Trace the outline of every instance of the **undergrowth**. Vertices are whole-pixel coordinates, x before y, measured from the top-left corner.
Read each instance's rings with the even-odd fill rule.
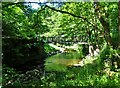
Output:
[[[43,71],[43,72],[39,69],[36,68],[36,69],[29,71],[28,71],[25,73],[20,73],[11,68],[7,67],[8,66],[3,66],[3,87],[6,88],[39,88],[43,87],[44,88],[56,87],[55,88],[61,87],[72,86],[94,86],[96,88],[107,86],[113,86],[119,88],[120,84],[120,73],[118,72],[112,72],[106,73],[102,67],[98,62],[100,61],[98,60],[97,60],[93,62],[95,63],[88,64],[82,67],[68,67],[67,71],[65,72],[51,72]]]

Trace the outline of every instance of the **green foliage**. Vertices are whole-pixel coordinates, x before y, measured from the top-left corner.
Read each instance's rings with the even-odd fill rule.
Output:
[[[81,58],[85,56],[85,52],[84,51],[86,50],[83,50],[83,46],[81,45],[79,45],[78,49],[79,55],[80,53]]]
[[[44,49],[46,53],[50,53],[55,51],[55,48],[52,47],[47,44],[45,44],[44,47]]]
[[[118,33],[118,23],[117,25],[118,19],[118,7],[117,2],[113,3],[105,2],[101,2],[100,5],[100,10],[98,16],[96,15],[94,6],[93,2],[83,2],[79,3],[64,3],[62,7],[56,8],[71,13],[79,17],[75,17],[67,14],[56,12],[48,8],[40,12],[40,10],[43,8],[41,7],[36,11],[26,6],[18,4],[19,5],[16,4],[8,6],[2,8],[2,12],[3,32],[3,36],[6,37],[28,39],[32,39],[36,38],[41,41],[41,36],[49,37],[50,36],[64,38],[61,36],[63,36],[69,40],[72,41],[74,37],[87,36],[89,37],[89,43],[99,43],[104,44],[104,43],[100,41],[99,37],[104,35],[105,33],[101,23],[99,19],[101,15],[108,24],[109,22],[109,34],[111,35],[112,39],[113,47],[114,45],[116,49],[117,48],[118,38],[119,38]],[[116,73],[115,74],[111,76],[107,74],[107,75],[100,69],[103,69],[101,65],[93,63],[94,64],[87,64],[86,66],[82,67],[73,67],[69,68],[68,72],[63,73],[59,72],[46,72],[45,74],[40,70],[33,70],[30,72],[25,73],[27,74],[22,74],[17,72],[13,69],[6,66],[3,66],[3,86],[10,87],[14,87],[19,86],[22,88],[26,87],[24,86],[29,86],[33,88],[41,87],[48,86],[46,87],[71,86],[93,86],[97,87],[102,86],[120,86],[120,82],[119,77],[120,79],[120,74]],[[112,48],[106,45],[105,45],[100,53],[100,57],[99,57],[102,62],[107,59],[113,59],[113,56],[117,53],[119,53],[119,51]],[[47,44],[45,44],[44,48],[46,53],[54,52],[56,50]],[[15,51],[20,57],[21,53],[19,51],[21,47],[17,45],[17,48],[11,50]],[[82,53],[83,48],[84,47],[80,47],[78,51],[83,58],[83,51]],[[30,45],[26,45],[25,44],[24,49],[29,47],[32,45],[36,46],[39,44],[32,44]],[[3,3],[3,7],[7,4],[11,4],[9,3]]]
[[[105,59],[110,59],[109,55],[110,57],[110,47],[106,44],[105,44],[102,49],[100,53],[100,57],[102,61],[107,60]]]
[[[100,58],[101,64],[103,64],[104,67],[107,68],[105,67],[109,68],[109,69],[114,71],[118,69],[119,67],[120,60],[119,59],[119,54],[120,56],[119,52],[120,50],[118,49],[113,49],[113,47],[109,46],[106,44],[102,47],[104,48],[101,50],[99,58]]]
[[[119,50],[114,49],[110,46],[109,46],[106,44],[105,44],[102,49],[100,53],[100,57],[102,61],[108,59],[112,60],[113,59],[115,58],[113,57],[117,55],[115,54],[119,54]]]
[[[45,10],[39,11],[43,8],[41,6],[37,11],[32,9],[28,6],[29,7],[22,5],[14,5],[6,7],[3,8],[3,25],[4,33],[3,31],[4,36],[18,37],[27,38],[40,38],[40,36],[56,36],[60,37],[63,35],[70,40],[72,40],[74,37],[87,36],[89,37],[89,42],[96,43],[99,41],[99,37],[104,31],[100,22],[97,16],[96,15],[94,5],[92,2],[88,2],[86,3],[83,2],[79,3],[64,3],[62,7],[56,8],[73,14],[77,16],[80,16],[81,18],[72,16],[67,14],[57,12],[47,8]],[[105,21],[109,22],[110,26],[110,32],[113,37],[113,39],[115,42],[118,37],[117,27],[118,25],[116,24],[118,15],[117,12],[118,10],[117,3],[109,3],[105,2],[107,3],[100,3],[101,7],[100,11],[100,15],[102,15],[105,20]],[[3,6],[6,5],[4,2]],[[86,18],[86,20],[84,19],[83,18]],[[115,31],[116,29],[116,33]]]
[[[12,69],[7,67],[4,67],[3,71],[3,75],[4,79],[3,82],[3,86],[10,87],[23,87],[28,86],[32,88],[41,87],[58,87],[75,86],[92,86],[96,87],[113,86],[119,87],[120,86],[119,81],[120,83],[119,77],[120,79],[120,73],[116,72],[111,73],[113,74],[108,74],[101,69],[104,69],[100,67],[100,65],[99,61],[95,61],[94,63],[85,65],[86,66],[80,67],[69,67],[67,72],[48,72],[46,71],[41,73],[41,70],[36,69],[29,71],[28,70],[25,74],[17,73]],[[6,84],[9,83],[8,85]],[[6,71],[8,72],[5,72]]]
[[[3,69],[2,72],[3,70],[2,74],[3,73],[2,77],[3,75],[2,81],[2,85],[7,86],[5,85],[10,85],[8,84],[14,82],[17,77],[19,76],[15,70],[15,69],[7,67],[6,65],[3,65]]]
[[[3,19],[3,31],[4,29],[3,33],[4,37],[12,37],[23,38],[27,39],[36,38],[40,38],[40,34],[45,33],[43,32],[48,31],[46,24],[45,26],[43,22],[39,21],[40,22],[39,24],[37,20],[40,18],[37,18],[36,13],[36,11],[34,11],[31,9],[30,8],[30,7],[26,7],[23,5],[19,5],[19,4],[17,5],[11,5],[7,7],[9,8],[5,7],[2,10],[3,14],[2,19],[3,17],[2,21]],[[25,14],[27,13],[31,14],[29,16]],[[5,3],[6,6],[6,4],[5,2],[3,5],[3,7]],[[29,8],[29,10],[27,9]]]

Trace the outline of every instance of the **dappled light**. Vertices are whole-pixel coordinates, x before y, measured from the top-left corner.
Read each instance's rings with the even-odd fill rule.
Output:
[[[28,0],[30,1],[25,0],[25,2],[2,2],[2,30],[3,28],[2,37],[2,67],[0,67],[0,72],[2,69],[2,76],[0,79],[0,86],[2,85],[3,87],[8,88],[51,88],[55,87],[55,88],[71,86],[80,87],[90,87],[99,88],[106,87],[104,88],[114,87],[119,88],[120,84],[120,12],[120,1],[118,2],[69,2],[65,1],[61,2],[54,2],[47,0]]]

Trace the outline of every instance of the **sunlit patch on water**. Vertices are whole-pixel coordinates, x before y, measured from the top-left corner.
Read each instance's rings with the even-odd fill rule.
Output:
[[[46,58],[45,69],[48,71],[66,71],[68,66],[74,66],[72,65],[77,64],[81,61],[81,57],[79,53],[61,53],[63,54],[59,54]]]

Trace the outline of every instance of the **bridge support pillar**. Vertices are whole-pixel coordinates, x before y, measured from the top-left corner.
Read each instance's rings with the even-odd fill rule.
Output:
[[[94,49],[92,45],[89,45],[89,54],[90,56],[94,56]]]

